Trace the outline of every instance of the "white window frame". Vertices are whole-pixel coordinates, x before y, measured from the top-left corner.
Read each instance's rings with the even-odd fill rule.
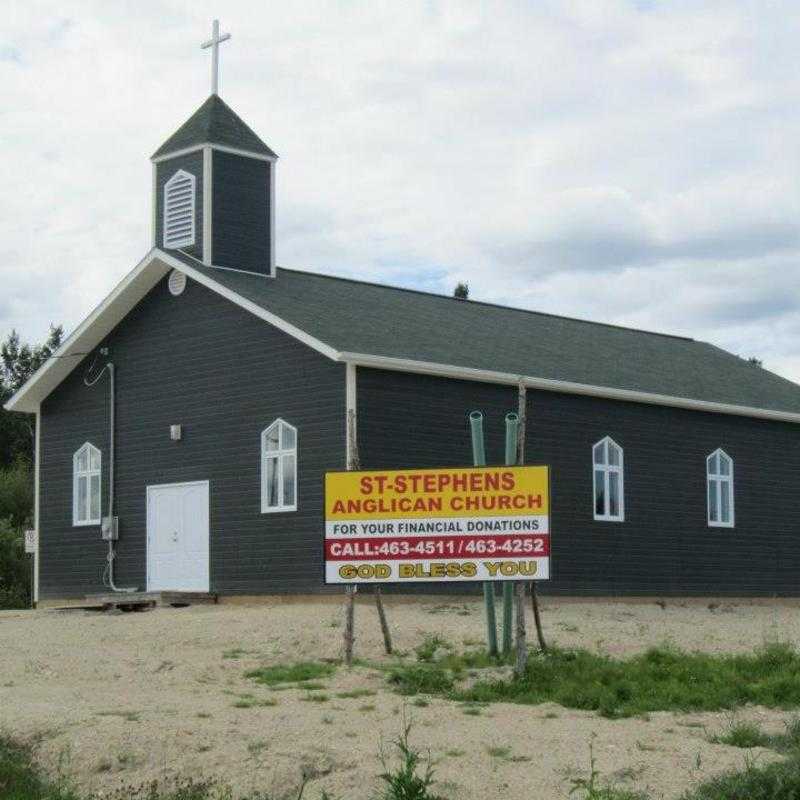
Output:
[[[78,527],[100,525],[102,516],[102,452],[87,441],[73,455],[73,526]],[[99,516],[95,518],[90,517],[91,507],[91,486],[93,477],[98,477],[98,501]],[[81,518],[79,506],[79,483],[82,479],[86,481],[86,506],[83,510],[86,518]],[[87,467],[84,471],[78,468],[78,460],[85,451],[87,458]],[[91,466],[93,454],[97,456],[98,467],[94,470]]]
[[[180,168],[169,179],[165,184],[163,190],[163,216],[162,239],[164,248],[170,250],[193,246],[196,242],[196,176]],[[189,211],[190,231],[173,240],[169,240],[168,227],[168,215],[171,209],[169,199],[170,187],[178,180],[186,180],[190,181],[190,198]]]
[[[606,436],[594,444],[591,449],[592,475],[592,506],[594,519],[598,521],[624,522],[625,518],[624,469],[624,449],[610,437]],[[616,516],[608,513],[610,508],[610,474],[618,474],[619,498],[619,512]],[[598,472],[602,472],[604,505],[605,513],[598,515],[596,507]],[[619,464],[610,464],[609,449],[612,445],[619,452]],[[595,460],[595,450],[603,445],[603,461],[598,464]]]
[[[734,465],[734,460],[721,448],[719,448],[706,457],[706,491],[707,513],[707,523],[709,527],[718,527],[731,528],[735,527]],[[722,493],[721,488],[723,484],[728,484],[729,510],[729,522],[722,521]],[[722,471],[712,472],[712,461],[716,456],[720,461],[724,458],[728,462],[729,470],[727,475],[722,474]],[[712,509],[710,499],[710,487],[713,482],[716,487],[716,520],[712,520]]]
[[[299,489],[298,484],[298,429],[279,417],[261,432],[261,513],[293,512],[297,510]],[[290,504],[284,503],[284,458],[288,455],[292,455],[294,459],[293,479],[294,483],[294,502]],[[268,485],[267,480],[269,459],[277,461],[278,477],[278,505],[268,506]],[[278,450],[267,450],[267,440],[269,435],[277,426],[279,430]],[[292,431],[294,435],[294,447],[283,447],[282,427]]]

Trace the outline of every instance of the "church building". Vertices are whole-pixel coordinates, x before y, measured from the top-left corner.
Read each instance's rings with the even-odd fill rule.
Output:
[[[152,156],[152,248],[8,403],[7,409],[36,415],[35,514],[35,598],[43,604],[114,590],[214,593],[220,597],[323,592],[323,474],[348,464],[347,419],[354,414],[359,458],[364,469],[464,466],[472,463],[468,412],[479,408],[486,416],[488,463],[504,463],[504,414],[516,409],[520,380],[527,388],[526,463],[550,465],[552,478],[552,579],[539,585],[543,594],[620,596],[767,596],[800,594],[800,386],[706,342],[348,279],[278,266],[275,262],[276,155],[215,92]],[[477,585],[459,584],[457,592],[477,590]]]

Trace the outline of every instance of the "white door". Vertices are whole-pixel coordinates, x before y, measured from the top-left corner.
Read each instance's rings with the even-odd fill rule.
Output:
[[[209,592],[209,485],[207,481],[199,482],[151,486],[147,487],[147,591],[186,591]]]

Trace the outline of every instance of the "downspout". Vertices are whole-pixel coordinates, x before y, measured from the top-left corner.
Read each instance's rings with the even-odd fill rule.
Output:
[[[103,583],[109,587],[112,591],[120,593],[130,593],[138,591],[136,587],[117,587],[114,582],[114,563],[116,556],[114,545],[113,532],[114,528],[115,476],[115,370],[113,362],[109,361],[92,382],[84,380],[85,384],[90,387],[96,383],[107,368],[109,375],[109,477],[108,516],[109,532],[107,562],[103,577]]]

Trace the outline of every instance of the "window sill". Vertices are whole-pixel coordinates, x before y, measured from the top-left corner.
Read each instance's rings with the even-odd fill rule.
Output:
[[[101,525],[101,520],[97,520],[85,521],[73,521],[72,526],[75,527],[96,527]]]
[[[725,528],[732,529],[735,527],[735,523],[714,522],[709,521],[707,524],[708,527],[713,528]]]
[[[261,512],[263,514],[288,513],[297,511],[297,506],[286,506],[284,507],[262,507]]]
[[[625,521],[624,517],[597,516],[594,516],[594,521],[605,522],[616,522],[621,523]]]

